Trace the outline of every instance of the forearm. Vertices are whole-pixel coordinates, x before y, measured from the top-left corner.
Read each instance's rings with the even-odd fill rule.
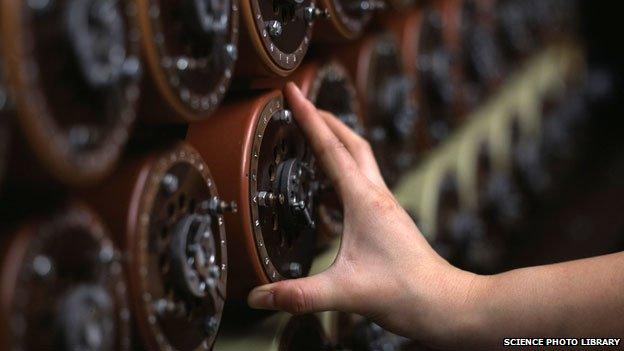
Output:
[[[456,307],[460,313],[449,326],[451,332],[458,336],[452,343],[460,342],[463,350],[468,344],[477,349],[501,347],[503,337],[539,337],[624,336],[624,324],[621,319],[624,314],[624,253],[609,255],[557,264],[520,269],[488,277],[478,275],[476,279],[465,277],[473,280],[470,291],[455,297],[461,303]],[[441,345],[453,347],[457,345]]]

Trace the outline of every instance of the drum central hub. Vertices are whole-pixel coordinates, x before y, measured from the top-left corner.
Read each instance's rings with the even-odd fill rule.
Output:
[[[114,334],[114,322],[113,303],[108,293],[101,287],[90,285],[81,285],[71,291],[66,297],[62,304],[60,316],[59,326],[63,335],[64,349],[77,350],[96,350],[100,351],[113,350],[113,344],[110,336]]]
[[[170,247],[172,259],[173,276],[179,289],[198,298],[202,298],[208,295],[210,290],[214,289],[220,274],[220,270],[216,263],[216,247],[213,233],[211,228],[212,224],[212,218],[208,215],[190,214],[181,219],[175,227]]]
[[[278,178],[274,186],[279,199],[277,209],[279,219],[284,228],[284,234],[288,237],[286,242],[290,244],[294,241],[290,236],[294,233],[298,233],[303,230],[308,229],[312,229],[316,226],[312,216],[313,210],[313,200],[316,189],[314,178],[314,172],[311,166],[296,158],[290,158],[279,164],[277,170]]]

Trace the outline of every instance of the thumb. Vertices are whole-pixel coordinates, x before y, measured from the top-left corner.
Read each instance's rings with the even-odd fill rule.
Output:
[[[326,274],[322,273],[321,274],[299,279],[286,280],[257,287],[251,291],[248,297],[248,304],[253,308],[275,310],[283,310],[295,314],[325,311],[334,309],[337,304],[336,290],[330,281],[330,277]]]

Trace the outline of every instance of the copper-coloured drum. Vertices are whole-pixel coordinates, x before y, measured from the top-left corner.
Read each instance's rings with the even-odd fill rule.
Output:
[[[284,279],[298,278],[308,274],[314,253],[316,238],[315,234],[319,184],[317,169],[312,151],[293,119],[292,112],[285,107],[282,95],[277,91],[271,91],[252,98],[241,99],[221,107],[210,122],[191,125],[186,138],[209,163],[216,181],[224,197],[238,201],[239,211],[235,214],[226,214],[225,221],[230,242],[230,273],[237,280],[230,280],[229,297],[243,300],[254,286]]]
[[[72,205],[48,218],[28,222],[12,235],[6,237],[2,247],[0,285],[0,348],[4,350],[130,350],[130,314],[127,304],[126,287],[119,255],[103,226],[91,211],[79,205]]]
[[[313,22],[324,13],[316,7],[315,0],[242,0],[240,4],[241,10],[241,18],[245,28],[242,30],[240,50],[241,57],[245,57],[245,60],[239,60],[236,68],[238,75],[247,77],[252,76],[285,76],[291,73],[299,66],[308,50],[311,41]]]
[[[293,77],[293,81],[300,87],[304,95],[319,109],[329,111],[360,135],[364,135],[365,131],[358,104],[355,88],[345,68],[337,61],[331,61],[324,64],[313,63],[302,66]],[[318,230],[319,240],[323,243],[340,235],[343,228],[343,215],[342,205],[333,187],[327,178],[322,177],[320,181],[318,213]]]
[[[390,13],[382,17],[383,26],[385,26],[395,34],[398,41],[400,56],[406,74],[414,77],[414,81],[417,81],[418,58],[425,12],[422,7],[416,8],[404,11],[400,14]]]
[[[315,29],[314,36],[315,41],[324,42],[337,42],[354,39],[361,35],[364,30],[373,17],[374,11],[382,9],[386,7],[386,3],[381,0],[321,0],[320,5],[326,12],[329,20],[318,23]]]
[[[128,136],[130,127],[135,117],[135,101],[139,94],[138,83],[141,67],[138,55],[139,44],[135,19],[136,9],[129,3],[112,0],[98,1],[93,0],[21,1],[3,0],[0,4],[0,22],[2,46],[7,80],[16,108],[19,124],[30,147],[49,173],[62,182],[73,185],[89,183],[102,178],[111,171]]]
[[[397,41],[394,35],[390,32],[368,36],[343,51],[341,57],[345,65],[355,79],[355,84],[361,108],[364,123],[368,130],[368,136],[385,179],[391,185],[397,181],[402,173],[412,165],[415,159],[416,128],[419,115],[415,107],[412,80],[406,75],[402,65]]]
[[[418,7],[410,10],[404,10],[402,14],[390,13],[385,17],[383,22],[397,37],[399,44],[399,49],[402,62],[405,68],[405,73],[413,80],[414,84],[413,94],[419,116],[416,122],[416,128],[415,135],[417,139],[414,152],[420,154],[431,146],[431,138],[428,123],[434,117],[427,114],[431,109],[425,99],[430,93],[429,90],[432,87],[422,83],[421,80],[427,79],[426,75],[422,77],[420,75],[422,67],[420,65],[421,51],[425,52],[425,45],[429,44],[431,38],[423,38],[423,34],[431,36],[432,34],[424,30],[426,13],[422,7]]]
[[[126,269],[130,285],[130,297],[138,329],[146,349],[209,350],[217,334],[226,293],[227,265],[226,239],[222,213],[232,207],[219,199],[216,186],[208,167],[194,149],[184,143],[144,156],[131,157],[123,164],[116,176],[85,197],[95,204],[116,234],[118,242],[128,256]]]
[[[229,86],[238,54],[239,8],[238,0],[216,0],[212,1],[192,0],[182,2],[166,0],[132,0],[132,5],[137,9],[147,71],[146,84],[147,92],[141,108],[150,119],[162,121],[178,121],[189,122],[204,119],[210,115],[220,102]],[[173,108],[174,113],[162,104],[159,100]]]

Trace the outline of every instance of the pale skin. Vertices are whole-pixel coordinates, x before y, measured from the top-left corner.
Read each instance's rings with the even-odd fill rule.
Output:
[[[248,303],[252,308],[282,310],[294,313],[306,313],[332,310],[365,315],[388,330],[442,349],[502,349],[502,339],[508,337],[624,337],[624,252],[557,264],[519,269],[491,276],[478,275],[456,268],[442,258],[432,249],[410,217],[400,206],[383,180],[369,144],[329,113],[317,110],[301,93],[294,84],[290,83],[283,90],[296,120],[311,145],[325,172],[333,182],[344,207],[344,230],[338,255],[334,263],[323,273],[300,279],[283,281],[258,287],[249,294]]]

